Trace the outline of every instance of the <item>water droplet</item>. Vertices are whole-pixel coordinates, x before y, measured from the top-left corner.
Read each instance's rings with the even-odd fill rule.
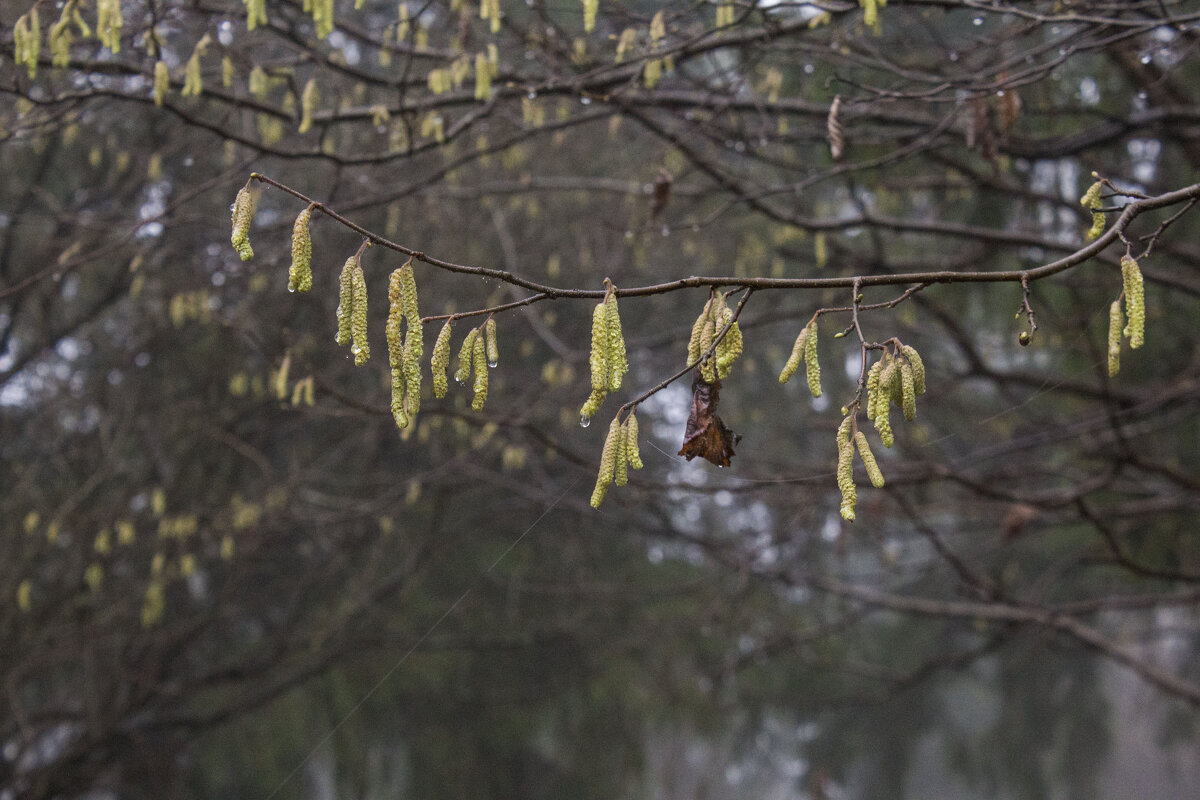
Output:
[[[352,345],[350,352],[354,355],[358,355],[361,351],[361,347],[356,345]]]
[[[498,359],[488,359],[487,363],[489,368],[496,368],[498,365]]]
[[[976,26],[981,26],[983,23],[983,18],[981,17],[975,17],[973,20],[973,24]]]
[[[457,374],[455,376],[455,381],[461,386],[466,385],[467,381],[465,377]]]
[[[1140,62],[1144,65],[1150,64],[1152,60],[1152,56],[1149,54],[1145,54],[1140,58]]]
[[[582,428],[586,428],[590,426],[592,418],[589,415],[583,414],[580,417],[580,425]]]
[[[293,293],[297,290],[296,289],[293,285],[289,285],[287,289],[289,293]]]
[[[582,97],[580,101],[582,105],[588,105],[592,102],[591,98],[587,97]]]

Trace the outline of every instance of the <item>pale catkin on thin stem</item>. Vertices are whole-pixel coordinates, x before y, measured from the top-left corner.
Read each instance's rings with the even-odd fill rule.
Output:
[[[863,463],[869,479],[875,488],[881,488],[885,482],[876,460],[871,450],[867,439],[864,433],[860,431],[856,431],[853,438]]]
[[[901,353],[909,362],[912,366],[915,392],[917,396],[923,395],[926,391],[926,374],[924,365],[922,359],[915,348],[911,346],[906,345],[901,348]]]
[[[618,445],[618,440],[620,436],[620,424],[615,416],[611,423],[603,446],[596,484],[591,499],[590,503],[593,508],[598,508],[605,496],[608,488],[613,482],[615,470]]]
[[[1129,255],[1124,255],[1121,261],[1125,300],[1125,309],[1127,321],[1123,334],[1130,339],[1130,349],[1138,349],[1144,344],[1145,311],[1145,301],[1143,277],[1138,262]]]
[[[368,302],[365,278],[361,265],[356,258],[356,263],[352,273],[352,288],[353,306],[351,312],[351,334],[352,340],[351,351],[354,356],[355,364],[361,366],[370,358],[370,349],[368,339]]]
[[[353,273],[358,261],[357,256],[351,256],[345,262],[339,278],[339,303],[336,314],[338,325],[336,337],[337,344],[344,346],[351,343],[351,319],[353,307]]]
[[[478,411],[482,410],[486,401],[488,389],[488,370],[486,348],[483,335],[476,335],[473,345],[473,358],[474,378],[472,406],[473,410]]]
[[[1124,323],[1123,314],[1121,308],[1121,304],[1119,300],[1111,303],[1109,313],[1107,364],[1109,377],[1114,377],[1119,373],[1122,330]]]
[[[855,518],[855,510],[857,499],[857,493],[853,478],[853,461],[854,447],[853,443],[849,441],[840,448],[836,473],[837,477],[837,483],[841,496],[840,514],[846,521],[853,522]]]
[[[808,333],[807,325],[799,334],[796,339],[788,359],[783,368],[779,376],[779,384],[785,384],[793,376],[803,361]]]
[[[818,326],[815,318],[808,324],[809,332],[805,344],[805,356],[806,374],[809,388],[813,398],[819,398],[822,394],[820,369],[817,350],[818,336]]]
[[[633,469],[638,470],[643,468],[643,463],[640,456],[640,449],[638,440],[639,432],[639,427],[637,418],[635,413],[631,411],[625,422],[626,432],[626,440],[628,460],[629,466]]]
[[[494,317],[489,317],[484,326],[487,357],[489,367],[494,367],[498,365],[499,357],[497,331],[497,324]]]
[[[310,205],[299,213],[293,225],[292,248],[292,260],[289,270],[289,291],[307,292],[311,290],[312,284],[311,258],[312,252],[309,224],[313,206]]]
[[[452,319],[447,319],[442,328],[435,342],[431,359],[431,368],[433,384],[433,391],[435,398],[441,399],[445,397],[448,388],[447,373],[450,360],[450,349],[453,323]]]
[[[247,184],[238,193],[232,211],[232,224],[231,243],[243,262],[253,258],[254,253],[249,240],[249,233],[257,202],[257,192]]]
[[[474,344],[479,332],[479,328],[472,328],[464,338],[459,351],[458,359],[459,367],[455,374],[455,380],[460,384],[465,384],[471,375],[474,348]]]

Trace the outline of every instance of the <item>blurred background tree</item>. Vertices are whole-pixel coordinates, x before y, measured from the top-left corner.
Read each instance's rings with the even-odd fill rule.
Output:
[[[446,2],[3,1],[0,15],[0,567],[0,798],[301,797],[1194,797],[1197,791],[1200,416],[1197,84],[1200,3],[1177,0],[1018,2],[915,0],[792,3]],[[292,221],[305,202],[265,186],[250,235],[256,258],[243,263],[230,245],[229,203],[253,170],[315,200],[377,237],[429,256],[415,265],[424,315],[460,313],[520,302],[496,315],[501,354],[482,413],[456,385],[401,431],[391,420],[383,329],[387,275],[406,259],[383,245],[364,253],[375,358],[360,368],[333,341],[339,269],[364,236],[314,212],[312,293],[287,293]],[[592,309],[607,277],[619,287],[631,371],[599,420],[682,369],[690,328],[713,286],[758,287],[740,316],[746,350],[722,388],[722,417],[743,436],[730,470],[677,457],[691,400],[685,376],[639,405],[644,468],[594,512],[587,504],[607,423],[581,429]],[[840,519],[835,432],[860,374],[859,331],[869,343],[896,337],[923,353],[930,390],[889,451],[869,432],[888,484],[873,490],[860,469],[858,522]],[[1146,196],[1122,232],[1146,274],[1147,344],[1107,372],[1108,306],[1121,295],[1119,212]],[[821,316],[824,396],[775,380],[797,334],[818,308]],[[1079,204],[1094,171],[1111,181],[1101,202],[1110,233],[1088,246],[1091,214]],[[1022,286],[1011,274],[1063,260],[1065,269]],[[868,307],[846,339],[856,277]],[[691,275],[714,278],[641,292]]]

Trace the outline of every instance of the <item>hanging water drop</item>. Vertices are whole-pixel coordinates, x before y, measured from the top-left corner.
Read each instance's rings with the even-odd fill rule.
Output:
[[[287,289],[289,293],[294,293],[296,290],[294,286],[289,284],[288,289]]]
[[[489,368],[496,368],[498,365],[498,359],[488,359],[487,364]]]
[[[586,428],[590,426],[592,418],[591,416],[585,414],[581,414],[579,423],[581,428]]]

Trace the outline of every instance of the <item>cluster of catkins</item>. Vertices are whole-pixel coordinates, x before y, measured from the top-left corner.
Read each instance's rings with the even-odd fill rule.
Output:
[[[1103,204],[1101,196],[1103,185],[1102,181],[1096,180],[1089,188],[1080,200],[1081,205],[1092,212],[1093,223],[1086,235],[1087,240],[1091,241],[1101,236],[1104,232],[1106,224],[1106,216],[1102,210]],[[1095,172],[1092,177],[1097,177]]]
[[[822,396],[822,390],[820,382],[820,368],[817,355],[818,329],[817,320],[815,316],[800,333],[795,341],[789,357],[779,376],[779,382],[783,384],[787,383],[803,362],[806,367],[806,377],[811,394],[814,398]]]
[[[1111,304],[1109,314],[1108,349],[1108,371],[1110,376],[1114,376],[1118,373],[1120,364],[1119,360],[1122,336],[1129,339],[1131,349],[1138,349],[1144,344],[1145,310],[1145,302],[1143,278],[1138,262],[1131,256],[1127,254],[1121,260],[1123,283],[1123,295],[1125,302],[1125,312],[1123,316],[1119,298]]]
[[[727,378],[736,359],[743,352],[743,339],[739,326],[733,318],[733,310],[727,306],[726,295],[718,292],[712,294],[693,326],[688,345],[687,364],[698,364],[705,382],[710,383]],[[725,330],[714,349],[713,342]]]
[[[463,339],[458,356],[458,368],[455,373],[455,382],[464,385],[474,377],[472,385],[473,392],[472,409],[481,411],[486,401],[488,389],[488,369],[498,366],[499,358],[496,321],[490,316],[482,326],[471,329]],[[432,356],[433,388],[434,396],[439,399],[445,396],[448,386],[446,373],[450,362],[450,352],[453,318],[446,321],[436,340]]]
[[[610,485],[625,486],[628,480],[628,468],[641,469],[643,465],[640,455],[638,440],[638,424],[635,413],[631,411],[623,423],[619,421],[619,413],[611,422],[603,448],[597,481],[590,502],[592,508],[598,508],[603,500]]]
[[[591,333],[590,366],[592,391],[580,410],[581,424],[586,426],[598,410],[607,394],[619,390],[624,376],[629,371],[615,288],[610,285],[603,300],[594,309]]]

